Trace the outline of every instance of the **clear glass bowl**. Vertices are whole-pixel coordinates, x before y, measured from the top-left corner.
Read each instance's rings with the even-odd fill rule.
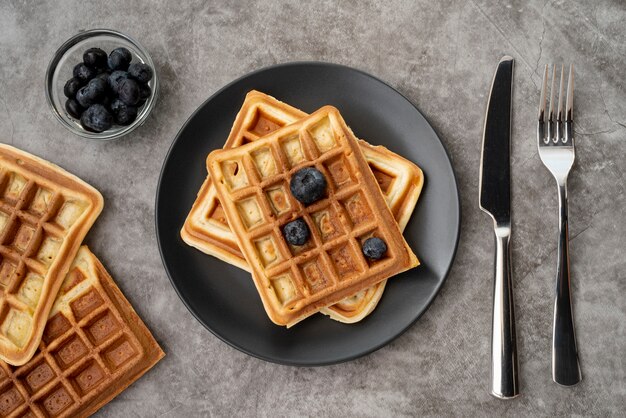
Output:
[[[143,124],[154,107],[158,94],[158,77],[152,60],[148,53],[143,46],[129,36],[113,30],[103,29],[94,29],[81,32],[67,40],[57,51],[50,62],[46,74],[46,98],[55,116],[68,130],[82,137],[103,140],[110,140],[119,138],[131,132]],[[128,126],[113,125],[109,130],[99,133],[87,131],[81,126],[80,121],[70,116],[65,109],[66,98],[63,91],[66,81],[73,77],[73,67],[81,62],[84,51],[94,47],[102,48],[108,55],[114,48],[125,47],[133,54],[131,63],[138,62],[148,64],[153,70],[153,77],[148,84],[152,91],[151,95],[139,110],[136,120]]]

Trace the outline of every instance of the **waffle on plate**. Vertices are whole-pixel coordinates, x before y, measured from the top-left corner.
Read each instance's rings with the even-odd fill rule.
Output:
[[[99,192],[78,178],[51,163],[9,146],[0,144],[0,359],[15,365],[22,365],[30,359],[38,346],[54,299],[84,237],[103,208],[103,199]]]
[[[15,367],[0,361],[0,416],[21,417],[85,417],[91,415],[141,376],[165,355],[148,330],[97,258],[83,245],[73,262],[53,305],[38,351],[26,365]]]
[[[418,265],[418,261],[406,242],[356,139],[335,107],[326,106],[309,116],[251,143],[236,148],[213,151],[208,158],[208,168],[226,217],[237,238],[238,243],[252,271],[253,278],[269,317],[277,324],[290,326],[323,308],[338,302],[394,275]],[[306,207],[293,198],[289,190],[289,183],[293,175],[303,167],[314,167],[324,174],[328,184],[326,197]],[[290,246],[282,236],[282,227],[288,222],[301,217],[305,220],[313,236],[304,246]],[[376,236],[387,244],[387,252],[383,258],[374,262],[365,258],[360,249],[366,239]]]
[[[181,230],[181,236],[186,243],[206,253],[217,257],[229,263],[249,271],[249,267],[228,224],[214,186],[208,175]],[[370,168],[374,174],[401,230],[405,227],[414,209],[423,185],[423,173],[415,164],[381,146],[373,146],[361,140],[360,144]],[[259,139],[282,127],[304,118],[307,114],[266,94],[253,90],[247,96],[237,116],[224,148],[234,148]],[[347,298],[336,304],[322,309],[321,312],[340,322],[352,323],[357,322],[366,316],[375,308],[383,293],[386,282],[382,282]]]

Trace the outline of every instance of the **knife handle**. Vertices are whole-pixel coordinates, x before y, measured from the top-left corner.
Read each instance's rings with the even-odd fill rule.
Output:
[[[496,255],[492,325],[491,370],[491,394],[497,398],[506,399],[513,398],[519,395],[518,370],[518,364],[512,282],[511,273],[510,238],[511,231],[510,227],[504,227],[496,226],[495,230],[496,240]]]

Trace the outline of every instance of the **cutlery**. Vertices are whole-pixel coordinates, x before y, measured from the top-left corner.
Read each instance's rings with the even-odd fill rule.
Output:
[[[582,379],[577,352],[570,287],[568,208],[567,178],[575,160],[575,153],[573,131],[573,96],[574,82],[573,65],[570,66],[566,100],[565,116],[563,115],[564,69],[562,65],[558,95],[558,107],[555,121],[554,109],[556,66],[553,67],[553,71],[550,92],[548,120],[546,124],[545,117],[547,88],[549,73],[546,64],[539,108],[537,134],[539,155],[542,162],[555,178],[558,188],[559,210],[559,235],[554,310],[552,352],[552,372],[553,380],[560,385],[569,386],[575,385]]]
[[[510,239],[511,231],[510,181],[510,168],[512,84],[514,61],[512,57],[504,56],[499,63],[493,79],[485,118],[481,160],[479,199],[481,209],[490,215],[493,220],[496,240],[496,250],[491,349],[491,394],[502,399],[510,399],[519,395],[518,366],[511,269]]]

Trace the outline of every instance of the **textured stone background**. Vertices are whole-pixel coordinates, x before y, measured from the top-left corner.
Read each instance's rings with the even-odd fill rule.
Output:
[[[50,160],[79,175],[102,191],[107,207],[86,241],[103,261],[166,351],[168,356],[149,373],[99,412],[99,416],[277,416],[490,415],[622,415],[626,409],[626,242],[625,199],[626,113],[626,5],[621,1],[485,1],[253,2],[245,6],[211,1],[110,1],[103,2],[65,1],[4,1],[0,3],[0,139]],[[159,170],[171,141],[188,116],[212,93],[235,78],[263,66],[295,60],[320,60],[345,64],[370,72],[408,96],[427,117],[449,150],[459,181],[463,213],[461,243],[451,275],[429,310],[409,332],[376,353],[350,363],[324,368],[279,367],[247,356],[222,343],[194,320],[175,294],[162,267],[155,238],[153,208]],[[61,43],[81,29],[111,27],[135,36],[150,50],[162,81],[161,97],[147,124],[124,140],[112,143],[89,142],[69,134],[53,117],[44,99],[43,76],[50,57]],[[516,57],[513,161],[515,230],[513,250],[522,397],[506,403],[488,395],[493,242],[490,221],[477,207],[479,156],[486,96],[496,63],[504,53]],[[577,161],[570,179],[571,256],[577,329],[584,382],[569,390],[553,384],[550,373],[551,313],[557,225],[557,196],[553,181],[536,156],[535,117],[542,66],[551,62],[576,64],[576,111]]]

